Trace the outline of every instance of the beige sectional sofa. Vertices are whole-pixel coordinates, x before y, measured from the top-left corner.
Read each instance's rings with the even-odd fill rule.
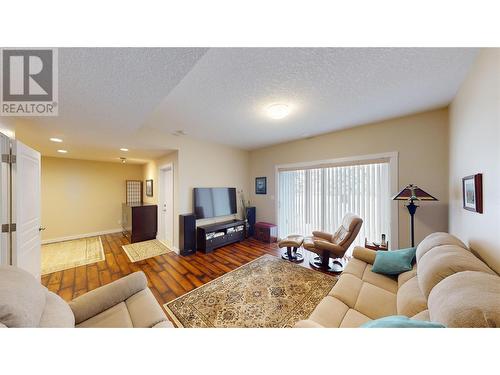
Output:
[[[75,299],[68,304],[62,298],[48,290],[29,273],[18,268],[9,266],[1,266],[0,271],[0,328],[11,327],[41,327],[58,328],[85,327],[130,328],[134,327],[149,328],[172,327],[165,314],[148,287],[146,277],[143,272],[136,272],[87,293]]]
[[[446,233],[434,233],[425,238],[417,247],[415,267],[411,271],[405,272],[396,277],[391,277],[375,273],[371,271],[376,255],[375,251],[359,247],[354,249],[353,257],[328,295],[319,304],[308,319],[297,323],[295,327],[358,327],[368,321],[392,315],[404,315],[415,319],[435,321],[443,324],[448,327],[500,327],[500,276],[478,258],[458,238]]]

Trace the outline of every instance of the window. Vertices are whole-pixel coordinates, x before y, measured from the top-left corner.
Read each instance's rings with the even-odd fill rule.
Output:
[[[365,237],[371,240],[380,240],[382,232],[386,234],[390,241],[390,195],[389,158],[370,162],[365,160],[347,165],[327,165],[315,166],[299,169],[278,169],[278,226],[280,239],[290,234],[311,235],[313,230],[320,230],[333,233],[340,226],[343,216],[350,211],[361,216],[364,221],[360,233],[352,245],[364,245]]]

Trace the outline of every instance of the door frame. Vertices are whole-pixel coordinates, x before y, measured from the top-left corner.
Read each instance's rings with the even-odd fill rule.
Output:
[[[175,223],[174,219],[175,217],[174,202],[175,186],[174,167],[173,163],[168,163],[163,165],[159,166],[158,171],[158,219],[159,229],[157,235],[157,239],[164,242],[168,246],[175,251]],[[172,176],[171,181],[171,195],[170,199],[171,205],[171,215],[169,215],[172,225],[172,234],[171,243],[168,242],[166,238],[166,222],[162,219],[164,218],[163,211],[163,202],[166,201],[167,197],[165,197],[166,192],[165,179],[165,171],[170,171]]]

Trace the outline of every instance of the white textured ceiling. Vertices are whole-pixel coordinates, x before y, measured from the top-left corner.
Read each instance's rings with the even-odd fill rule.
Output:
[[[158,145],[144,144],[137,135],[144,121],[154,109],[186,75],[207,50],[206,48],[62,48],[58,50],[59,58],[59,117],[27,118],[21,118],[16,127],[17,136],[38,149],[45,155],[62,156],[56,152],[57,148],[66,148],[69,152],[65,157],[105,160],[117,160],[120,155],[139,161],[157,157],[167,152]],[[58,137],[64,139],[64,144],[55,144],[49,141],[48,137]],[[130,153],[124,154],[117,150],[122,147],[130,148]]]
[[[118,157],[117,148],[125,146],[131,149],[129,157],[139,160],[153,158],[166,152],[164,139],[139,136],[151,128],[169,138],[172,132],[183,130],[190,136],[209,140],[247,149],[251,149],[444,106],[452,100],[479,50],[468,48],[183,48],[59,49],[59,118],[35,118],[19,122],[16,131],[21,139],[27,140],[47,155],[57,155],[54,145],[46,140],[51,136],[63,137],[72,157],[106,159]],[[265,115],[265,107],[277,102],[290,104],[292,115],[281,120],[272,120]]]
[[[150,122],[160,128],[170,130],[181,129],[190,135],[249,149],[315,135],[340,129],[445,106],[452,100],[477,53],[475,49],[445,48],[269,48],[217,48],[209,50],[191,71],[167,97],[156,111]],[[290,116],[280,120],[274,120],[268,117],[265,110],[268,105],[276,102],[289,104],[293,110]]]

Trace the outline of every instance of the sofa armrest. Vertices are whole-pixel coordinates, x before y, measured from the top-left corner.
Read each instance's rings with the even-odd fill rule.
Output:
[[[175,328],[173,324],[168,320],[164,320],[154,325],[152,328]]]
[[[70,307],[75,317],[75,324],[78,324],[126,300],[135,294],[147,288],[147,279],[144,272],[140,271],[128,275],[122,278],[103,286],[93,290],[69,302]]]
[[[370,264],[374,264],[376,255],[376,251],[362,247],[356,246],[353,251],[353,257],[363,261]]]
[[[312,233],[314,237],[322,238],[323,239],[329,241],[331,241],[332,237],[332,235],[333,234],[320,231],[313,231]]]
[[[321,240],[314,240],[314,245],[317,250],[327,250],[339,257],[342,257],[345,253],[345,249],[338,245],[334,244],[333,243]]]
[[[301,320],[296,323],[293,328],[326,328],[320,324],[315,322],[311,320]]]

